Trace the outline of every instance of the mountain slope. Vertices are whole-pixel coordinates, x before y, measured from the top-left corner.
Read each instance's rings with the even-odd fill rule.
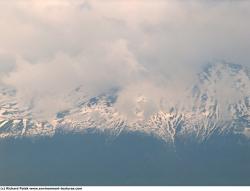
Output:
[[[174,144],[177,139],[186,139],[193,138],[199,142],[205,141],[215,134],[235,134],[250,135],[250,70],[242,66],[228,63],[217,63],[212,65],[208,65],[202,72],[198,74],[197,81],[184,96],[189,97],[190,103],[183,103],[181,108],[174,107],[167,111],[161,109],[148,117],[144,115],[145,111],[142,105],[147,103],[147,98],[143,96],[138,96],[134,109],[134,113],[136,118],[132,120],[121,114],[115,106],[120,90],[116,89],[111,90],[95,97],[90,97],[84,93],[84,87],[79,87],[66,96],[65,100],[72,102],[72,107],[66,110],[57,113],[52,120],[39,120],[34,117],[32,111],[32,106],[24,106],[20,104],[16,96],[16,91],[8,87],[1,87],[0,92],[0,138],[26,136],[26,137],[43,136],[52,136],[58,132],[80,132],[82,133],[92,131],[106,132],[111,135],[118,136],[122,131],[136,132],[140,132],[152,135]]]

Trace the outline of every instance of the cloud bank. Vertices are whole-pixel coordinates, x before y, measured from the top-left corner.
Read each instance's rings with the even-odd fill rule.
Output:
[[[163,96],[170,101],[163,107],[168,107],[177,103],[188,84],[192,82],[203,65],[216,60],[224,60],[249,66],[250,54],[250,40],[249,36],[250,26],[250,1],[242,1],[151,1],[123,0],[119,1],[83,0],[72,1],[66,0],[34,0],[28,1],[22,0],[0,1],[0,26],[1,30],[0,37],[0,66],[1,82],[12,86],[17,89],[18,98],[26,104],[32,101],[35,106],[35,110],[45,118],[53,116],[58,110],[69,107],[71,103],[65,103],[62,97],[80,85],[84,86],[87,94],[95,95],[114,87],[118,87],[123,90],[123,94],[118,101],[118,107],[122,111],[130,113],[125,106],[131,105],[139,94],[146,94],[150,99],[149,105],[143,107],[150,108],[148,114],[162,107],[160,101]]]

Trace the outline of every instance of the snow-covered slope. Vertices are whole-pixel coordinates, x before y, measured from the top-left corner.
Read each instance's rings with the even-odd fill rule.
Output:
[[[134,110],[136,118],[132,120],[121,114],[115,106],[119,93],[119,89],[114,89],[104,93],[95,97],[88,97],[84,91],[84,87],[79,87],[66,96],[65,100],[73,102],[72,107],[66,110],[58,112],[54,118],[50,120],[37,120],[32,116],[32,106],[25,107],[19,104],[15,91],[7,87],[0,87],[0,138],[11,137],[26,136],[30,137],[39,136],[52,136],[58,132],[79,132],[83,133],[92,130],[106,132],[117,137],[122,131],[139,132],[153,135],[166,141],[174,143],[177,138],[184,139],[191,137],[198,141],[205,141],[214,134],[240,134],[248,136],[250,133],[250,71],[246,68],[239,65],[224,63],[217,63],[212,65],[208,65],[197,77],[197,81],[194,85],[189,87],[185,97],[189,97],[189,104],[183,103],[181,108],[172,108],[168,111],[162,110],[157,111],[149,117],[145,118],[142,104],[147,102],[147,98],[142,96],[138,96]]]

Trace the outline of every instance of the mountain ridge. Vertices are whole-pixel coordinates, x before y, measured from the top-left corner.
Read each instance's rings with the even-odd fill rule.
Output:
[[[134,120],[130,120],[119,112],[115,106],[116,102],[119,96],[120,89],[113,89],[100,95],[93,97],[86,95],[82,86],[76,88],[64,99],[74,101],[74,107],[59,112],[50,120],[38,120],[33,117],[31,106],[22,107],[16,98],[16,91],[8,87],[0,87],[0,138],[15,137],[21,137],[52,136],[60,131],[66,132],[83,133],[91,129],[96,131],[105,132],[116,137],[122,132],[140,132],[155,136],[167,142],[174,144],[177,138],[185,139],[191,137],[200,142],[206,141],[214,134],[241,134],[249,137],[250,131],[250,74],[249,69],[240,65],[228,63],[217,63],[206,66],[203,71],[198,74],[198,80],[184,96],[189,97],[191,101],[179,108],[174,107],[169,110],[160,110],[146,118],[143,104],[147,104],[147,98],[142,95],[137,97],[133,115],[137,116]]]

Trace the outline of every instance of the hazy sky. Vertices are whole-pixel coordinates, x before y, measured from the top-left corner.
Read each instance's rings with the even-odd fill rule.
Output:
[[[185,1],[137,0],[109,0],[105,1],[97,0],[78,0],[74,1],[64,0],[11,0],[0,2],[0,81],[14,87],[18,90],[18,95],[23,102],[28,102],[33,98],[45,111],[47,106],[53,105],[52,111],[67,107],[67,103],[62,103],[58,97],[67,93],[79,85],[83,85],[89,95],[95,95],[113,87],[120,87],[124,91],[121,100],[125,100],[141,93],[151,97],[153,105],[157,103],[159,95],[168,95],[170,100],[181,94],[186,85],[193,81],[196,73],[200,70],[203,65],[213,61],[221,60],[249,66],[250,54],[250,1],[210,1],[206,0],[196,1],[189,0]]]

